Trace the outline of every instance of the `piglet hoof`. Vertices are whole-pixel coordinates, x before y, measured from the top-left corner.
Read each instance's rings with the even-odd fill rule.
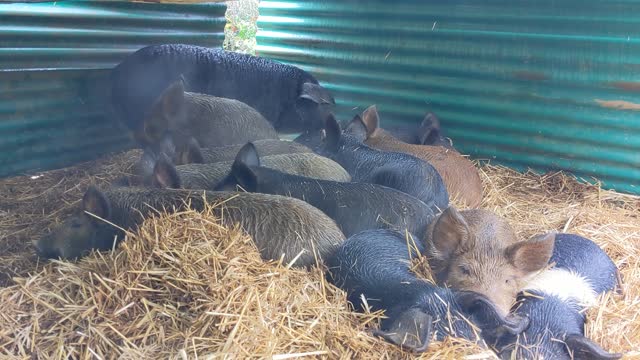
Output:
[[[398,346],[405,351],[409,351],[415,353],[421,353],[427,350],[429,343],[428,339],[425,343],[421,343],[413,334],[402,334],[382,331],[380,330],[373,330],[372,334],[377,337],[381,338],[388,342]]]
[[[496,336],[501,336],[504,332],[514,335],[518,335],[528,328],[530,321],[528,317],[511,314],[503,316],[498,308],[486,297],[477,293],[469,291],[460,291],[456,294],[456,298],[463,311],[473,317],[483,330],[483,332],[492,333]]]
[[[621,358],[623,354],[617,353],[609,353],[591,340],[581,335],[575,334],[566,336],[565,341],[567,346],[573,353],[573,358],[576,360],[612,360]]]
[[[386,330],[373,330],[372,335],[379,337],[390,343],[398,346],[405,351],[410,351],[416,353],[421,353],[427,350],[429,345],[432,332],[432,317],[418,309],[409,309],[396,318],[391,320]]]

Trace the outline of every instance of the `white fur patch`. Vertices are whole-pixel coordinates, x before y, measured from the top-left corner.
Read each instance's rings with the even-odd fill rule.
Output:
[[[587,307],[594,306],[597,302],[597,295],[589,281],[585,278],[571,271],[564,269],[556,269],[552,268],[542,272],[538,275],[532,278],[522,290],[538,291],[547,294],[556,296],[563,301],[574,301],[579,304]]]

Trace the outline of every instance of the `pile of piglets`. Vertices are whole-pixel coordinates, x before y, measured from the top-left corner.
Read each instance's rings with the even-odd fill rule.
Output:
[[[253,239],[264,260],[279,260],[290,266],[309,267],[319,262],[326,266],[328,280],[346,291],[355,311],[385,309],[386,317],[372,334],[412,352],[426,351],[431,339],[453,336],[480,342],[504,358],[615,359],[621,355],[609,353],[584,336],[584,309],[594,304],[598,295],[617,288],[617,269],[604,252],[590,240],[572,234],[543,234],[520,240],[506,221],[490,211],[480,209],[482,186],[476,167],[452,147],[452,142],[442,136],[439,118],[430,112],[416,129],[383,129],[375,105],[345,122],[333,117],[334,98],[312,75],[298,68],[259,57],[188,45],[171,44],[143,47],[114,68],[112,75],[112,99],[114,111],[144,152],[132,175],[115,181],[108,189],[88,188],[76,214],[34,244],[38,255],[48,258],[78,259],[93,250],[110,250],[125,237],[123,230],[134,229],[156,209],[179,210],[187,205],[202,210],[206,204],[225,204],[215,208],[227,225],[239,224]],[[426,256],[436,284],[417,277],[411,270],[411,258]],[[279,133],[301,133],[294,141],[280,140]],[[453,197],[469,209],[459,211],[449,204]]]

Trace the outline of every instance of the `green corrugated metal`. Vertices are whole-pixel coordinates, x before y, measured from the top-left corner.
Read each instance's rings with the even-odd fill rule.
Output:
[[[110,116],[107,95],[109,91],[108,74],[110,69],[128,54],[147,45],[163,43],[185,43],[219,48],[223,43],[226,5],[219,3],[184,5],[121,2],[117,1],[58,1],[49,3],[27,4],[0,4],[0,177],[25,172],[31,172],[59,167],[91,159],[103,154],[131,146],[129,138]]]
[[[476,158],[487,159],[521,169],[528,167],[541,170],[563,169],[587,179],[598,178],[605,187],[640,194],[640,74],[640,0],[585,1],[465,0],[444,1],[422,0],[390,1],[386,0],[264,1],[260,2],[260,11],[257,54],[308,69],[335,94],[340,118],[349,120],[356,111],[374,103],[378,105],[383,125],[397,123],[419,123],[427,110],[436,111],[458,148]],[[614,108],[616,104],[624,104],[628,109]]]

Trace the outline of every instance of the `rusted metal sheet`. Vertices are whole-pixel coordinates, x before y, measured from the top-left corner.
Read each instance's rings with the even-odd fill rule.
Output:
[[[339,118],[348,119],[370,104],[377,104],[382,117],[382,125],[417,126],[427,111],[435,111],[458,148],[478,159],[487,159],[521,169],[528,167],[540,170],[567,170],[582,178],[602,180],[604,187],[640,194],[640,39],[640,3],[635,0],[616,0],[603,2],[499,0],[478,1],[468,0],[439,1],[427,0],[385,1],[381,0],[277,1],[262,0],[260,10],[257,54],[299,66],[311,72],[336,95]]]
[[[0,4],[0,42],[2,46],[0,50],[0,176],[44,170],[68,165],[132,146],[130,139],[111,117],[108,95],[110,86],[108,76],[110,69],[128,54],[146,45],[164,43],[184,43],[220,48],[224,39],[225,14],[226,6],[222,4],[176,5],[133,3],[121,1],[59,1],[36,4]]]

